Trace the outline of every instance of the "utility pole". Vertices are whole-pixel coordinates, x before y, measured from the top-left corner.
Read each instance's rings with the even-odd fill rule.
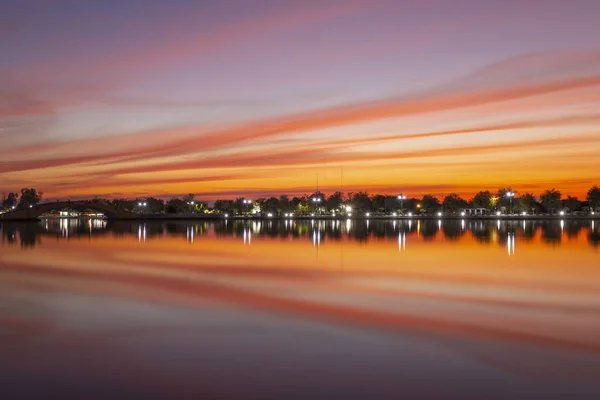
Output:
[[[316,176],[316,192],[319,193],[319,174],[317,171]]]

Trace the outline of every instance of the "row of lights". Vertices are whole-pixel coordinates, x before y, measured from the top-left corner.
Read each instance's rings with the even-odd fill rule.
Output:
[[[348,213],[347,215],[351,217],[351,207],[347,206],[346,209]],[[294,213],[285,213],[284,216],[287,217],[293,217]],[[526,211],[524,211],[520,214],[523,216],[527,216],[528,215]],[[145,203],[138,203],[139,206],[145,206],[148,204],[144,202]],[[560,211],[559,215],[563,216],[565,215],[565,211]],[[364,214],[366,217],[370,217],[371,213],[368,212]],[[392,213],[392,217],[397,217],[398,215],[396,212]],[[407,216],[412,217],[413,213],[408,211]],[[501,216],[502,214],[499,210],[496,213],[497,216]],[[462,216],[466,216],[466,214],[463,210],[460,214]],[[267,216],[269,217],[273,217],[273,213],[268,213]],[[441,211],[436,214],[441,217],[443,215]],[[595,215],[595,211],[591,211],[590,214]],[[311,216],[315,216],[315,214],[311,212]],[[223,215],[227,218],[228,214]],[[11,209],[15,209],[14,205]],[[335,215],[335,211],[331,212]]]
[[[508,191],[505,195],[511,199],[515,197],[515,193],[512,191]],[[316,203],[322,203],[322,198],[318,197],[313,197],[312,201]],[[346,206],[345,208],[348,216],[351,216],[351,206]],[[396,197],[402,201],[408,198],[404,195],[401,194]],[[251,204],[253,200],[245,199],[241,201],[245,204]],[[290,217],[294,215],[291,213],[287,214],[286,212],[285,217]],[[437,214],[438,218],[442,216],[442,212],[438,212]],[[523,211],[520,215],[526,216],[527,212]],[[370,218],[370,213],[366,212],[365,216]],[[561,216],[565,215],[565,211],[560,211]],[[397,217],[397,213],[393,212],[392,215],[393,217]],[[464,216],[467,214],[463,211],[460,216]],[[409,217],[413,216],[412,212],[408,212]],[[497,214],[499,217],[502,213],[498,210]],[[271,217],[274,215],[270,213],[266,216]],[[591,215],[595,215],[594,211],[591,211]],[[335,211],[332,211],[332,214],[335,215]],[[226,213],[224,217],[229,217]],[[194,204],[193,200],[190,204]],[[147,203],[143,203],[144,207]],[[313,212],[310,216],[314,216]],[[416,206],[420,207],[420,204]]]

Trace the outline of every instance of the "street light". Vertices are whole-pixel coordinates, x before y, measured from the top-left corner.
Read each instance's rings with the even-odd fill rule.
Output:
[[[319,204],[320,204],[322,200],[320,197],[316,197],[316,196],[312,198],[312,200],[315,204],[316,205],[316,209],[320,214],[319,208]]]
[[[366,217],[370,217],[370,213],[368,212],[364,215],[366,215]]]
[[[437,216],[441,217],[443,215],[441,214],[443,213],[439,212],[438,211]]]
[[[565,213],[564,211],[560,211],[560,215],[562,216],[566,214]]]
[[[401,194],[396,197],[400,200],[401,206],[401,208],[400,208],[403,213],[403,202],[406,198],[406,196]]]
[[[509,199],[510,200],[510,204],[509,213],[512,214],[512,202],[515,195],[515,193],[511,191],[508,191],[506,194],[506,195]]]
[[[248,199],[243,199],[242,202],[245,206],[246,205],[250,206],[253,202],[252,200]],[[248,211],[250,211],[249,208]]]

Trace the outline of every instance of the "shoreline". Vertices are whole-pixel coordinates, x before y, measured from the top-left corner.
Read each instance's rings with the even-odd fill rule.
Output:
[[[600,215],[529,215],[525,216],[521,215],[503,215],[499,216],[495,215],[481,216],[457,216],[453,215],[441,216],[422,215],[420,216],[398,216],[394,217],[388,216],[353,216],[349,217],[345,216],[296,216],[292,217],[278,216],[269,217],[243,216],[231,216],[227,217],[223,216],[189,215],[143,215],[145,216],[122,218],[101,218],[110,221],[182,221],[191,220],[214,221],[225,220],[229,221],[233,220],[238,221],[281,221],[300,220],[304,221],[317,220],[330,220],[335,221],[340,220],[387,220],[391,221],[400,220],[498,220],[515,221],[530,220],[534,221],[539,220],[557,221],[566,220],[590,220],[588,221],[600,220]],[[97,219],[99,218],[81,217],[53,217],[19,218],[4,218],[0,215],[0,222],[30,222],[44,220],[77,219]]]

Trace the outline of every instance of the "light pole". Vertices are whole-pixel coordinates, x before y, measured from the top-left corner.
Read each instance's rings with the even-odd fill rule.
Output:
[[[189,211],[192,212],[193,212],[193,208],[195,204],[195,202],[194,201],[190,201],[186,203],[189,205]]]
[[[248,199],[244,199],[242,200],[243,204],[244,204],[248,206],[248,211],[250,211],[250,205],[252,204],[252,200]]]
[[[512,214],[512,202],[515,195],[516,194],[512,191],[508,191],[506,194],[506,195],[509,199],[510,203],[509,208],[509,214]]]
[[[403,215],[403,202],[406,198],[406,196],[401,194],[397,196],[400,201],[401,205],[401,212]]]
[[[316,197],[316,196],[312,198],[312,200],[315,204],[316,209],[318,210],[320,204],[322,200],[320,197]]]

